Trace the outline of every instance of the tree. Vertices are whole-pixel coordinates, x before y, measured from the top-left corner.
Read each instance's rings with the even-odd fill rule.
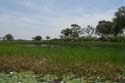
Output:
[[[88,27],[82,29],[81,32],[83,34],[87,34],[88,37],[90,37],[94,34],[95,30],[95,28],[90,25],[86,26]]]
[[[69,28],[65,28],[67,29],[63,29],[61,32],[62,35],[63,33],[63,35],[66,39],[71,38],[72,30]]]
[[[123,7],[118,8],[118,10],[115,14],[115,17],[113,19],[114,25],[113,29],[114,27],[113,32],[114,30],[114,35],[115,37],[119,34],[125,33],[123,32],[125,28],[125,6],[121,6]]]
[[[109,21],[101,20],[103,21],[99,21],[98,25],[96,27],[96,34],[98,34],[101,38],[110,37],[108,36],[112,35],[113,31],[113,23]]]
[[[81,30],[81,26],[80,26],[76,24],[71,24],[72,36],[74,38],[78,38],[80,35]]]
[[[51,38],[48,36],[46,36],[46,39],[49,40]]]
[[[40,41],[42,40],[42,37],[39,35],[38,35],[34,37],[33,40]]]
[[[12,34],[6,34],[4,38],[6,40],[14,40],[14,38]]]
[[[1,38],[4,40],[5,40],[5,37]]]
[[[64,36],[65,35],[60,35],[60,37],[59,35],[60,39],[65,39]]]

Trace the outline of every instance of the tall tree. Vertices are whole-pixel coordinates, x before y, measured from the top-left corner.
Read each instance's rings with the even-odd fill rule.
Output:
[[[46,39],[49,40],[50,38],[50,36],[46,36]]]
[[[96,27],[96,34],[97,34],[102,38],[108,37],[108,36],[112,35],[113,31],[113,23],[109,21],[101,20],[103,21],[99,21],[98,25]]]
[[[113,18],[114,26],[114,36],[117,36],[119,34],[125,33],[123,32],[125,28],[125,6],[121,6],[123,7],[118,8],[118,10],[115,14],[115,17]]]
[[[63,35],[67,40],[67,38],[71,38],[72,30],[69,28],[65,28],[67,29],[63,29],[61,32],[62,35],[63,33]]]
[[[12,34],[6,34],[4,38],[6,39],[4,40],[14,40],[14,38]]]
[[[65,39],[64,35],[60,35],[60,37],[59,35],[60,39]]]
[[[87,36],[91,37],[95,32],[95,28],[93,26],[89,25],[85,28],[82,28],[81,31],[82,34],[87,34]]]
[[[81,26],[80,26],[77,24],[71,24],[72,34],[73,39],[74,38],[78,38],[80,35],[81,30]]]

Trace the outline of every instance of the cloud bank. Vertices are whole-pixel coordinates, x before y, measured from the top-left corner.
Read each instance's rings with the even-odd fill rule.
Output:
[[[75,23],[80,25],[83,27],[84,27],[89,24],[95,26],[97,25],[98,21],[103,20],[112,20],[114,13],[115,12],[117,8],[112,8],[112,7],[103,11],[101,11],[106,9],[99,9],[98,10],[98,6],[95,6],[92,10],[88,7],[87,9],[86,6],[81,6],[83,5],[80,3],[69,4],[74,2],[72,1],[74,0],[68,0],[68,2],[65,0],[63,2],[59,2],[59,0],[19,0],[12,0],[12,2],[8,1],[10,0],[6,0],[2,2],[0,1],[2,4],[6,4],[6,5],[7,6],[2,8],[4,9],[0,9],[0,36],[4,36],[5,34],[9,33],[13,34],[16,39],[30,39],[36,35],[49,36],[52,38],[59,37],[60,33],[60,31],[64,28],[70,27],[70,23],[71,24]],[[79,1],[81,0],[77,0]],[[7,4],[5,3],[9,3]],[[84,5],[84,3],[82,4]],[[75,8],[74,6],[75,4]],[[68,6],[69,5],[71,6]]]

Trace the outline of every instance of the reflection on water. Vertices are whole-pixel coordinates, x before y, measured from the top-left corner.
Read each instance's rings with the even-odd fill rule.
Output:
[[[46,44],[37,45],[33,44],[28,44],[24,46],[30,47],[34,47],[38,46],[43,47],[48,47],[52,48],[63,47],[63,46],[54,45]]]
[[[115,46],[87,46],[75,45],[76,46],[68,45],[62,45],[48,44],[38,44],[40,45],[34,44],[26,44],[23,46],[32,47],[37,47],[37,46],[41,47],[45,47],[56,48],[69,47],[73,47],[86,48],[96,49],[101,48],[122,48],[120,49],[124,48],[125,48],[125,47],[119,46],[121,47],[117,46],[119,47]]]

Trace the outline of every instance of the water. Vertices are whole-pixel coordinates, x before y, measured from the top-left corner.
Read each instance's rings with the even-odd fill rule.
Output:
[[[42,44],[38,45],[34,44],[26,44],[23,46],[32,47],[37,47],[38,46],[43,47],[56,48],[70,47],[74,47],[83,48],[89,48],[93,49],[104,48],[116,48],[117,50],[117,48],[121,49],[125,47],[119,47],[105,46],[83,46],[75,45],[77,46],[72,46],[68,45],[70,46],[66,45],[61,45],[47,44]]]
[[[57,48],[64,47],[62,46],[55,45],[45,44],[38,45],[32,44],[28,44],[23,46],[32,47],[38,47],[36,46],[44,47]]]

